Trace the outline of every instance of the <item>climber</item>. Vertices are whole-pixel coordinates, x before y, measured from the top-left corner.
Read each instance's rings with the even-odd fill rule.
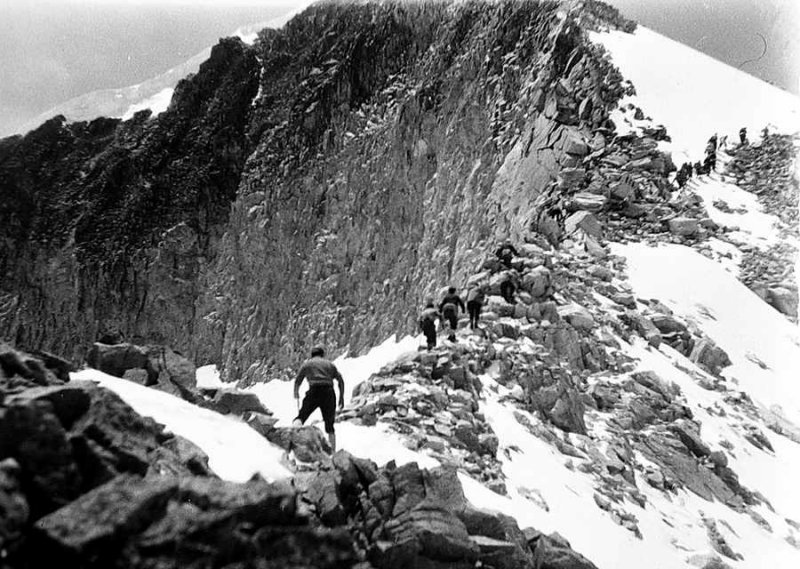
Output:
[[[336,440],[334,426],[336,410],[336,397],[333,382],[336,378],[339,393],[338,410],[342,409],[344,405],[344,382],[341,374],[332,362],[326,359],[323,347],[314,347],[311,352],[311,357],[303,363],[296,377],[294,385],[294,396],[299,408],[298,415],[293,422],[293,426],[302,426],[314,410],[319,408],[322,415],[326,432],[333,452],[336,450]],[[304,378],[308,382],[309,388],[300,407],[299,402],[299,390]]]
[[[456,341],[455,332],[457,331],[459,308],[462,313],[466,311],[463,301],[456,292],[456,288],[451,286],[447,292],[439,306],[439,310],[444,320],[449,324],[450,332],[449,337],[450,341]]]
[[[481,284],[470,289],[467,296],[467,302],[466,306],[469,314],[470,329],[477,329],[481,311],[485,298],[485,290]]]
[[[511,262],[514,256],[518,256],[519,254],[512,244],[510,239],[506,239],[504,243],[496,250],[496,255],[500,260],[507,268],[511,268]]]
[[[425,307],[421,313],[418,322],[420,328],[425,336],[428,350],[430,350],[436,346],[437,337],[436,336],[436,321],[441,320],[441,316],[435,307],[432,299],[428,299]]]
[[[703,163],[705,172],[709,174],[715,170],[716,162],[716,151],[712,152],[709,152],[706,156]]]
[[[706,152],[714,152],[717,150],[717,146],[718,138],[716,133],[714,133],[709,139],[707,145]]]
[[[516,287],[510,275],[507,275],[505,279],[501,282],[500,287],[501,296],[510,304],[515,304],[514,295],[516,291]]]
[[[740,145],[744,145],[748,144],[747,134],[747,130],[746,127],[742,127],[739,131]]]
[[[702,165],[699,161],[698,161],[694,163],[694,169],[697,175],[700,176],[707,172],[705,172]]]
[[[675,180],[678,186],[681,190],[685,185],[687,181],[687,175],[685,167],[682,166],[677,172]]]

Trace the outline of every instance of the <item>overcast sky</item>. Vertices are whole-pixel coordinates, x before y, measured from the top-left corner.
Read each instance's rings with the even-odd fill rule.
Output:
[[[307,2],[300,0],[0,0],[0,135],[64,101],[94,90],[128,86],[156,76],[188,59],[243,25],[265,22]],[[647,26],[797,94],[800,86],[800,31],[797,17],[800,0],[607,0],[626,14]],[[766,40],[766,54],[761,55]]]

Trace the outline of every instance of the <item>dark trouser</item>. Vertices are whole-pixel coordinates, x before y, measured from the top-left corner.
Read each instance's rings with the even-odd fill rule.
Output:
[[[477,328],[479,320],[482,307],[482,303],[475,301],[467,301],[467,310],[469,314],[470,328],[473,329]]]
[[[514,284],[509,281],[503,281],[500,286],[500,291],[503,298],[509,303],[514,303],[514,296],[515,288]]]
[[[437,339],[436,332],[436,327],[433,321],[425,321],[422,326],[422,331],[426,338],[427,343],[427,347],[429,350],[436,346]]]
[[[448,322],[451,329],[454,333],[457,329],[458,323],[458,317],[456,312],[450,312],[443,314],[444,319]]]
[[[317,407],[320,409],[323,419],[326,433],[334,433],[334,426],[336,406],[336,399],[335,392],[332,386],[311,386],[305,396],[296,420],[304,423]]]

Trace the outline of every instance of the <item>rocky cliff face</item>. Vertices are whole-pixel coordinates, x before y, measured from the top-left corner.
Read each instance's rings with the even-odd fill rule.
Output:
[[[2,334],[22,345],[77,355],[98,336],[120,334],[134,341],[167,343],[200,361],[221,361],[231,378],[259,379],[267,369],[288,364],[315,342],[358,350],[395,332],[409,331],[419,302],[445,284],[462,282],[499,236],[522,237],[534,224],[556,240],[561,229],[548,220],[554,189],[587,184],[580,162],[614,133],[607,114],[625,90],[619,75],[585,36],[585,29],[599,25],[629,25],[597,3],[470,2],[455,4],[429,2],[407,4],[323,4],[309,9],[281,31],[265,31],[252,49],[235,40],[223,40],[197,75],[182,82],[168,111],[154,120],[142,115],[126,123],[106,120],[66,125],[57,118],[25,137],[3,140],[0,155],[4,201]]]

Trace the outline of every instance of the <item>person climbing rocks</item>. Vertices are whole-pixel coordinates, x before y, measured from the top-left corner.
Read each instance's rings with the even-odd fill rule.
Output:
[[[704,160],[703,166],[706,173],[709,174],[715,170],[716,164],[716,151],[707,154]]]
[[[685,167],[683,165],[677,172],[675,180],[679,188],[683,189],[686,184],[688,178]]]
[[[419,317],[418,324],[426,339],[427,349],[430,350],[434,348],[437,342],[436,321],[442,319],[431,298],[429,299]]]
[[[727,143],[728,135],[726,134],[721,137],[719,141],[718,148],[720,150],[726,150],[727,148]]]
[[[472,288],[468,291],[466,308],[469,315],[469,325],[472,330],[478,329],[479,320],[483,304],[485,300],[485,291],[484,286],[480,285]]]
[[[450,330],[449,337],[450,341],[455,341],[456,338],[455,333],[457,331],[459,308],[461,312],[466,312],[465,306],[461,298],[456,292],[456,288],[451,286],[447,292],[439,306],[439,310],[443,318],[449,325]]]
[[[698,160],[694,165],[694,169],[697,175],[699,176],[704,174],[703,165]]]
[[[514,256],[518,256],[519,254],[512,244],[511,239],[506,239],[502,245],[496,250],[496,255],[506,268],[510,268]]]
[[[739,133],[740,145],[744,145],[748,144],[747,134],[747,130],[746,127],[742,127],[739,131]]]
[[[718,138],[716,133],[714,133],[708,140],[706,152],[716,152],[717,148],[717,146]]]
[[[513,281],[510,275],[507,275],[505,279],[501,282],[500,287],[500,292],[502,297],[510,304],[515,304],[514,295],[516,291],[516,286]]]
[[[297,417],[293,421],[293,426],[302,426],[315,409],[320,409],[324,423],[324,427],[331,445],[332,451],[336,451],[336,439],[334,425],[337,405],[333,382],[337,380],[339,393],[338,410],[342,409],[344,405],[344,382],[341,374],[333,363],[325,358],[324,348],[317,346],[311,350],[311,357],[304,362],[297,374],[294,385],[294,396],[299,408]],[[299,402],[299,389],[304,379],[310,384],[301,406]]]

